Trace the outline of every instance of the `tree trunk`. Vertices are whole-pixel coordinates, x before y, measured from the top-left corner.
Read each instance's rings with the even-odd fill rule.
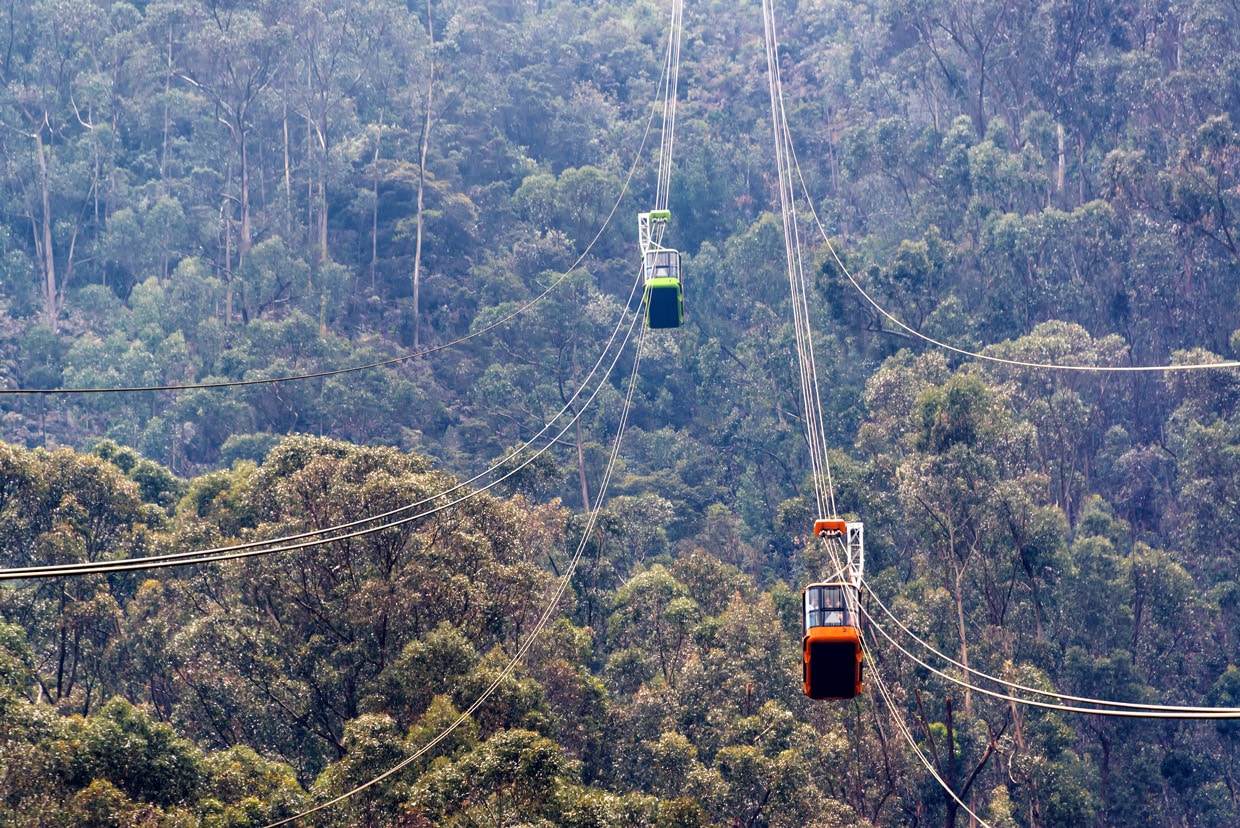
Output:
[[[591,511],[587,479],[585,470],[583,446],[580,422],[580,418],[578,415],[575,422],[576,434],[576,448],[581,489],[583,500],[583,509],[587,512]],[[579,414],[574,405],[575,414]]]
[[[435,66],[433,54],[434,43],[431,1],[427,0],[427,28],[431,54],[427,87],[425,118],[420,151],[419,174],[417,201],[415,256],[412,291],[414,325],[413,348],[420,348],[420,289],[421,259],[423,238],[425,166],[428,152],[432,113]]]
[[[371,293],[375,291],[377,260],[377,224],[379,196],[379,170],[378,163],[380,156],[380,151],[384,112],[381,108],[379,115],[373,161],[373,192],[372,215],[372,257],[370,265],[370,281]]]
[[[580,483],[583,501],[583,509],[587,512],[591,512],[591,507],[585,466],[582,433],[580,421],[580,412],[579,401],[574,400],[573,406],[576,442],[576,450]],[[571,376],[577,376],[576,355],[575,342],[572,349],[571,366]],[[561,383],[561,399],[565,397],[562,384]],[[600,535],[599,539],[600,547],[602,540]]]
[[[319,211],[317,231],[320,263],[326,264],[329,260],[328,235],[326,183],[329,161],[328,118],[326,101],[322,108],[322,119],[317,128],[321,154],[318,194]]]
[[[239,122],[238,127],[238,133],[240,144],[241,177],[239,198],[240,204],[240,228],[238,246],[238,267],[242,265],[252,243],[249,191],[249,170],[246,135]]]
[[[320,252],[320,262],[326,264],[329,260],[327,221],[327,205],[325,187],[325,171],[321,171],[319,183],[319,201],[318,244]]]
[[[160,166],[160,194],[167,194],[166,179],[166,168],[168,153],[170,126],[170,106],[171,82],[173,74],[173,28],[169,26],[168,38],[167,65],[165,80],[163,115],[163,127]]]
[[[966,678],[969,674],[969,661],[967,641],[967,631],[965,615],[963,605],[962,582],[965,569],[964,565],[957,563],[953,539],[952,546],[952,558],[955,570],[954,577],[954,598],[956,605],[958,632],[960,643],[961,662],[964,667]],[[972,718],[972,705],[971,690],[965,687],[965,708],[966,716]]]
[[[40,261],[44,273],[43,288],[45,307],[45,315],[48,326],[55,332],[58,318],[58,292],[53,245],[50,200],[50,185],[42,133],[47,119],[33,135],[36,145],[40,175],[40,184],[42,212],[39,235]]]
[[[945,701],[945,719],[947,760],[945,773],[947,785],[954,790],[958,784],[958,758],[955,746],[955,738],[952,711],[952,700],[949,696]],[[945,828],[955,828],[959,806],[954,797],[946,796],[946,813]]]
[[[286,197],[286,228],[285,235],[291,242],[293,223],[293,210],[291,186],[290,142],[289,137],[287,103],[287,99],[283,105],[282,118],[283,142],[284,174],[284,185]],[[287,91],[283,97],[287,98]]]
[[[224,255],[223,272],[226,284],[226,326],[231,326],[233,317],[233,272],[231,264],[232,248],[231,223],[228,192],[231,188],[231,164],[229,164],[226,179],[225,192],[220,211],[220,219],[224,236]]]
[[[1082,134],[1078,136],[1078,206],[1083,206],[1086,199],[1086,178],[1085,155],[1085,136]]]
[[[306,242],[308,247],[313,247],[314,240],[313,236],[314,230],[314,209],[315,205],[313,177],[313,165],[311,160],[313,156],[313,127],[311,119],[307,114],[306,122],[305,165],[307,178],[307,188],[306,192],[307,206]],[[310,66],[307,66],[306,75],[306,88],[310,89],[312,85]]]
[[[1065,131],[1062,124],[1057,124],[1058,151],[1058,159],[1056,179],[1056,191],[1062,194],[1065,184],[1065,169],[1066,165],[1065,142]]]

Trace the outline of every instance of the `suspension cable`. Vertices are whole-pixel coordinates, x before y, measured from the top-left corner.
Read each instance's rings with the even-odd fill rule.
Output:
[[[1181,372],[1185,371],[1229,369],[1240,368],[1240,360],[1221,360],[1202,363],[1117,366],[1051,363],[1000,357],[954,346],[930,336],[906,324],[880,304],[865,288],[848,268],[839,254],[816,210],[794,151],[792,159],[813,220],[835,264],[859,294],[877,313],[908,334],[932,346],[975,360],[1024,368],[1093,373]]]
[[[671,0],[672,10],[668,33],[668,42],[660,84],[660,96],[662,104],[662,115],[660,153],[657,163],[656,190],[654,207],[655,211],[667,211],[669,207],[676,113],[678,98],[678,84],[683,23],[683,0]],[[655,249],[661,247],[667,227],[667,221],[651,222],[649,240]]]
[[[821,460],[820,464],[825,474],[830,517],[837,517],[832,475],[825,429],[819,381],[813,342],[813,335],[808,300],[809,290],[804,265],[804,258],[801,254],[802,246],[799,223],[794,198],[790,198],[792,225],[795,237],[797,289],[808,364],[807,377],[813,400],[812,410],[815,420]],[[791,142],[781,90],[779,102],[781,129],[786,147],[785,158],[791,155]],[[791,197],[792,191],[790,183],[789,192]]]
[[[200,383],[98,388],[45,388],[33,389],[0,387],[0,395],[71,395],[185,391],[245,387],[326,378],[391,366],[454,347],[479,337],[504,325],[528,311],[543,300],[580,267],[606,231],[627,194],[645,149],[659,105],[657,99],[652,104],[642,137],[619,193],[603,223],[582,252],[564,272],[558,276],[540,293],[503,317],[479,329],[452,341],[390,358],[361,365],[302,374],[294,374],[275,377]]]
[[[1240,708],[1203,707],[1124,702],[1062,694],[1004,680],[967,666],[943,653],[918,636],[897,618],[867,583],[863,582],[863,587],[884,613],[902,631],[924,649],[965,672],[1015,690],[1071,702],[1108,706],[1123,709],[1115,711],[1046,704],[1007,695],[992,694],[982,688],[955,678],[925,663],[898,643],[866,612],[867,619],[900,651],[926,669],[958,684],[1006,700],[1057,710],[1098,715],[1125,715],[1131,717],[1170,718],[1240,718]],[[1143,713],[1126,713],[1122,711],[1146,711]]]
[[[790,286],[804,422],[819,514],[836,516],[834,491],[824,430],[816,364],[814,357],[807,291],[790,163],[790,147],[784,110],[775,20],[772,0],[763,0],[764,42],[767,65],[768,87],[788,278]]]
[[[41,578],[163,568],[240,559],[309,548],[333,542],[365,536],[410,523],[472,499],[522,470],[555,445],[577,421],[602,389],[631,337],[640,316],[635,315],[630,318],[628,330],[599,383],[578,411],[547,444],[501,476],[459,498],[392,522],[345,534],[282,546],[276,545],[348,529],[390,517],[428,503],[463,488],[487,475],[505,467],[513,454],[472,478],[433,495],[386,512],[338,525],[291,535],[202,550],[115,560],[0,569],[0,581],[33,578]],[[590,373],[566,404],[521,450],[527,448],[572,406],[602,362],[623,323],[626,314],[622,312],[617,327]]]
[[[863,607],[862,611],[870,625],[880,633],[902,654],[931,673],[961,687],[997,699],[1051,711],[1126,718],[1167,719],[1188,720],[1199,719],[1203,720],[1234,719],[1240,718],[1240,708],[1180,708],[1168,706],[1151,706],[1139,709],[1100,709],[1048,703],[1014,696],[987,689],[951,675],[930,665],[905,648],[890,635]],[[1100,704],[1117,704],[1101,700]]]
[[[640,325],[634,362],[617,430],[595,503],[576,549],[559,580],[556,589],[531,631],[500,673],[480,696],[447,727],[415,752],[386,771],[342,794],[293,816],[269,824],[264,828],[277,828],[333,806],[389,778],[426,754],[464,723],[489,699],[525,656],[557,608],[588,545],[609,487],[616,464],[623,435],[625,431],[637,381],[643,343],[646,329]]]

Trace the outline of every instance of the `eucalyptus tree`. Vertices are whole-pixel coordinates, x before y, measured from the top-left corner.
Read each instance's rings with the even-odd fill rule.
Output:
[[[252,136],[260,122],[264,94],[284,69],[292,28],[288,5],[278,0],[261,0],[237,4],[205,1],[172,5],[149,14],[169,26],[177,79],[199,93],[216,114],[215,120],[228,132],[230,153],[219,158],[225,168],[220,207],[224,252],[218,267],[228,283],[226,322],[232,324],[234,264],[242,266],[254,242]]]
[[[67,3],[10,4],[3,12],[10,35],[3,66],[5,84],[0,99],[0,142],[11,201],[8,211],[23,218],[32,246],[40,285],[44,323],[55,331],[65,305],[68,285],[93,239],[87,227],[90,208],[111,175],[110,145],[116,140],[109,113],[110,100],[96,101],[91,89],[99,68],[92,50],[96,37],[110,28],[103,8],[88,0]]]

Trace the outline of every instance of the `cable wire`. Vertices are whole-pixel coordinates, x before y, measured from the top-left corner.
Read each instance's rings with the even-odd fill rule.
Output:
[[[965,665],[937,649],[920,637],[901,621],[882,601],[869,585],[867,581],[861,585],[889,619],[901,630],[925,650],[966,672],[1012,689],[1067,701],[1088,704],[1097,704],[1130,709],[1190,711],[1213,711],[1221,708],[1124,702],[1077,696],[1044,690],[1002,679]]]
[[[862,611],[870,625],[875,629],[906,657],[933,674],[961,687],[996,699],[1052,711],[1125,718],[1169,719],[1186,720],[1212,720],[1240,718],[1240,708],[1200,708],[1192,709],[1169,707],[1154,707],[1140,710],[1083,708],[1069,705],[1055,704],[1022,698],[984,688],[949,674],[930,665],[905,648],[890,635],[863,607]],[[1115,704],[1103,700],[1101,704]]]
[[[791,174],[790,155],[791,146],[783,100],[774,9],[771,0],[763,0],[764,40],[774,148],[776,162],[787,270],[790,285],[804,423],[809,451],[819,515],[837,516],[825,433],[807,296],[808,291],[801,251],[802,247]]]
[[[899,710],[879,672],[871,650],[862,638],[860,639],[864,657],[870,661],[870,673],[876,686],[877,686],[895,725],[926,769],[942,789],[983,828],[992,828],[989,824],[969,808],[937,771],[921,749]]]
[[[672,16],[669,32],[669,40],[665,62],[663,92],[663,114],[660,155],[658,165],[655,210],[667,210],[670,198],[671,176],[676,112],[678,100],[678,85],[683,13],[683,0],[672,0]],[[661,243],[662,226],[658,226],[660,237],[655,244]]]
[[[415,752],[386,771],[342,794],[293,816],[269,824],[264,828],[276,828],[321,811],[342,802],[396,774],[426,754],[464,723],[489,699],[525,656],[538,636],[545,627],[567,589],[593,532],[614,471],[635,390],[646,328],[640,326],[633,368],[617,431],[595,503],[574,554],[565,569],[550,600],[529,634],[501,672],[481,695],[447,727]]]
[[[461,497],[392,522],[326,538],[279,546],[272,545],[315,536],[372,522],[433,501],[453,491],[457,491],[487,473],[502,468],[512,455],[486,472],[430,497],[385,513],[339,525],[293,535],[210,549],[118,560],[0,569],[0,581],[44,578],[154,569],[236,560],[304,549],[370,535],[408,524],[460,504],[479,495],[519,472],[556,444],[578,420],[600,392],[618,361],[641,316],[633,315],[630,321],[628,331],[602,379],[579,410],[545,446],[501,476]],[[560,417],[571,404],[571,399],[556,417]]]
[[[836,265],[855,289],[874,310],[906,333],[932,346],[975,360],[1024,368],[1093,373],[1177,372],[1199,370],[1240,369],[1240,360],[1223,360],[1204,363],[1113,366],[1051,363],[1007,358],[976,352],[946,343],[928,335],[906,324],[885,308],[868,292],[843,262],[828,234],[815,208],[799,164],[793,151],[792,159],[813,219]]]
[[[481,336],[507,323],[528,311],[544,299],[580,267],[609,226],[624,199],[634,177],[651,131],[659,103],[657,99],[652,105],[640,143],[615,202],[597,232],[571,266],[551,282],[542,292],[500,319],[455,340],[395,357],[362,365],[303,374],[266,378],[185,384],[173,384],[129,387],[12,389],[0,387],[0,395],[70,395],[183,391],[242,387],[326,378],[390,366],[451,348]]]
[[[1139,710],[1154,714],[1148,718],[1169,719],[1231,719],[1240,718],[1240,708],[1187,707],[1174,704],[1144,704],[1129,702],[1112,702],[1108,699],[1097,699],[1044,690],[995,677],[963,664],[932,646],[906,627],[888,608],[868,584],[863,583],[863,587],[878,606],[903,632],[927,651],[965,672],[1014,690],[1082,704],[1102,704],[1125,710]],[[1118,711],[1098,710],[1034,702],[1009,695],[998,695],[998,697],[1022,704],[1032,704],[1051,709],[1099,715],[1118,715]],[[957,683],[961,681],[925,663],[897,643],[867,612],[866,617],[899,651],[936,674]],[[961,684],[965,687],[990,695],[987,690],[972,684]]]

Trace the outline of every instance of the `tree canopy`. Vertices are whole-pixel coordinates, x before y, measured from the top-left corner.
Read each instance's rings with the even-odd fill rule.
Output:
[[[599,492],[635,357],[604,348],[638,305],[634,216],[653,202],[668,9],[651,2],[310,0],[39,0],[0,6],[0,389],[227,385],[388,363],[313,379],[152,392],[0,394],[0,562],[4,567],[105,561],[277,538],[349,523],[428,499],[497,465],[512,476],[408,524],[299,551],[174,569],[14,582],[0,590],[0,824],[261,826],[344,792],[414,755],[494,683],[495,693],[446,739],[389,780],[314,818],[321,825],[957,825],[969,817],[934,781],[891,717],[971,810],[994,826],[1232,826],[1238,814],[1236,724],[1098,719],[1024,707],[965,690],[876,644],[862,698],[813,704],[800,693],[800,591],[824,562],[810,535],[814,514],[758,9],[715,0],[686,7],[667,243],[684,253],[686,326],[647,333],[618,462],[606,500]],[[1021,684],[1131,702],[1235,706],[1239,698],[1240,390],[1235,371],[1085,375],[978,361],[930,347],[869,304],[847,276],[905,325],[955,347],[1009,360],[1107,366],[1202,363],[1235,357],[1240,346],[1240,10],[1231,2],[798,1],[777,7],[786,111],[811,211],[800,210],[827,438],[840,513],[867,523],[867,582],[898,619],[953,659]],[[542,635],[528,640],[576,550],[582,555]],[[564,409],[544,454],[525,444]],[[892,689],[892,711],[876,694],[878,676]]]

